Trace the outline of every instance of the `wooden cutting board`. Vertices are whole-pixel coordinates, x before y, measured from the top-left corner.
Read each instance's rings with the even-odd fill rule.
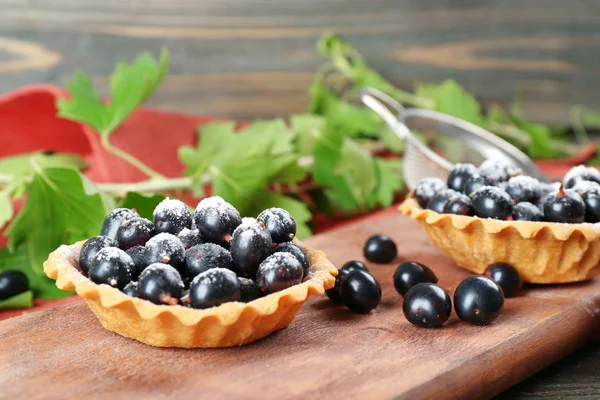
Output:
[[[438,275],[440,283],[451,295],[458,282],[470,274],[458,268],[429,242],[415,222],[396,213],[386,212],[345,227],[311,238],[307,243],[326,252],[338,267],[349,259],[362,259],[360,244],[371,234],[384,233],[392,235],[399,247],[399,259],[392,265],[368,265],[383,287],[383,299],[379,307],[369,315],[354,315],[341,306],[335,306],[324,296],[311,299],[288,328],[250,345],[232,349],[195,350],[154,348],[104,330],[83,302],[24,315],[0,323],[0,392],[4,398],[48,399],[81,398],[116,398],[299,399],[483,398],[494,395],[563,357],[597,336],[600,325],[600,280],[561,286],[529,286],[522,297],[507,300],[503,314],[492,326],[480,327],[467,325],[453,315],[443,328],[434,330],[414,327],[404,319],[401,309],[401,299],[393,289],[392,273],[400,260],[417,260],[430,266]]]

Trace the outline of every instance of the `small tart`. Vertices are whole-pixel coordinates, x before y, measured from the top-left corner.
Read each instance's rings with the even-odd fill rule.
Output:
[[[337,270],[328,260],[323,252],[308,248],[298,241],[294,242],[305,250],[310,262],[309,277],[300,284],[247,303],[235,302],[226,303],[216,307],[202,310],[189,308],[178,305],[157,305],[142,299],[130,297],[118,290],[107,285],[94,283],[81,273],[78,263],[79,253],[84,240],[73,245],[63,245],[51,254],[44,264],[44,271],[48,277],[55,280],[58,288],[65,290],[75,290],[85,301],[106,329],[150,345],[161,347],[207,348],[236,346],[253,342],[289,325],[304,302],[312,295],[319,295],[334,286]]]
[[[517,221],[505,221],[447,214],[440,214],[433,211],[421,208],[413,197],[408,197],[399,207],[400,212],[418,221],[433,244],[442,250],[461,267],[481,275],[489,265],[496,262],[505,262],[516,268],[524,282],[547,284],[584,281],[600,274],[600,223],[565,224],[561,223]]]

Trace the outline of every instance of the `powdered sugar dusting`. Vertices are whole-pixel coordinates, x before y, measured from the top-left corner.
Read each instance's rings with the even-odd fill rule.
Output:
[[[236,210],[233,206],[227,202],[222,198],[218,196],[214,196],[201,200],[196,207],[196,212],[201,212],[205,210],[210,209],[214,210],[220,215],[225,215],[232,212],[238,214],[240,213]]]
[[[169,214],[176,218],[183,218],[185,217],[190,218],[191,214],[190,210],[186,204],[179,200],[175,199],[171,199],[167,197],[158,204],[154,210],[153,215],[155,218],[159,214]]]
[[[134,263],[131,257],[124,251],[118,248],[114,247],[107,247],[102,249],[98,252],[94,258],[95,261],[105,261],[112,262],[118,260],[123,262],[133,267]]]
[[[527,191],[534,192],[539,192],[539,181],[535,178],[528,176],[523,175],[510,178],[507,185],[515,185]]]
[[[201,283],[208,285],[215,285],[219,283],[224,278],[233,280],[237,280],[237,275],[232,271],[227,268],[213,268],[203,272],[196,276],[191,283],[191,285],[197,285],[200,281],[204,281]]]
[[[296,265],[302,268],[300,263],[295,256],[290,253],[286,252],[279,252],[271,255],[267,258],[260,264],[259,269],[262,273],[264,273],[270,270],[283,267],[288,268],[291,266]]]
[[[258,222],[256,218],[250,217],[243,217],[242,220],[242,224],[248,225],[249,224],[256,224]]]
[[[177,281],[179,286],[183,289],[184,285],[181,276],[177,270],[173,267],[167,264],[159,263],[155,263],[146,267],[140,275],[139,280],[140,281],[144,280],[148,275],[161,274],[169,280],[173,280]]]

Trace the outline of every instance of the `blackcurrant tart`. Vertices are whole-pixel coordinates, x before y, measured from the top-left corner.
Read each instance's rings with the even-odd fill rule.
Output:
[[[121,249],[126,250],[134,246],[144,246],[148,240],[154,236],[156,232],[154,225],[152,222],[144,218],[136,217],[126,221],[118,228],[117,235],[117,241]]]
[[[101,284],[106,284],[116,288],[123,289],[132,279],[134,264],[130,256],[121,249],[114,247],[105,247],[98,252],[94,258],[88,272],[89,277],[94,283]]]
[[[389,263],[395,259],[397,255],[397,248],[395,242],[389,237],[385,235],[374,235],[367,240],[363,249],[364,257],[369,261],[376,263],[385,264]]]
[[[230,250],[233,261],[238,271],[247,277],[254,278],[259,266],[270,254],[273,242],[269,233],[262,222],[245,224],[243,223],[236,228],[233,233],[230,244]]]
[[[482,218],[489,218],[505,220],[512,215],[513,207],[513,201],[507,193],[501,189],[496,187],[485,187],[476,191],[471,195],[473,212],[478,216]]]
[[[443,213],[467,216],[473,216],[473,210],[471,204],[471,199],[467,196],[463,194],[460,194],[455,197],[450,198],[444,205],[443,209]]]
[[[497,183],[508,181],[511,177],[516,176],[520,174],[520,170],[513,167],[504,161],[500,160],[490,159],[484,161],[479,167],[480,174],[486,176],[487,176]]]
[[[257,271],[256,280],[261,291],[266,295],[280,291],[297,284],[301,283],[303,276],[303,269],[301,263],[292,254],[284,252],[272,254],[262,262]]]
[[[185,228],[179,232],[177,236],[183,244],[186,250],[195,245],[200,244],[204,242],[198,229],[191,229]]]
[[[150,265],[143,271],[138,280],[138,297],[148,300],[156,304],[173,305],[178,304],[180,298],[184,287],[183,282],[179,273],[176,269],[169,265],[158,263]]]
[[[234,272],[228,269],[220,268],[215,268],[204,272],[195,277],[191,283],[189,293],[191,304],[193,308],[202,309],[218,306],[224,303],[235,301],[241,301],[241,286],[237,276]]]
[[[411,261],[407,261],[400,264],[396,270],[393,277],[394,287],[399,294],[403,296],[414,286],[421,283],[437,283],[438,280],[433,271],[423,264]]]
[[[237,277],[240,283],[241,299],[242,302],[249,302],[261,297],[262,297],[262,293],[256,282],[250,279],[242,277]]]
[[[477,168],[472,164],[456,164],[450,173],[447,182],[448,189],[449,188],[459,192],[463,192],[466,182],[472,177],[478,173]]]
[[[445,323],[451,315],[452,303],[449,295],[439,286],[433,283],[421,283],[412,287],[404,296],[402,309],[407,320],[411,323],[418,326],[428,328],[435,328],[439,327]]]
[[[454,294],[454,305],[456,313],[459,318],[471,324],[478,325],[485,325],[490,323],[498,317],[504,305],[504,296],[501,287],[496,283],[490,279],[482,276],[472,276],[463,280],[458,286]]]
[[[522,202],[527,202],[534,203],[538,201],[541,195],[540,185],[537,179],[527,176],[517,176],[510,179],[506,187],[506,192],[508,193],[515,203]]]
[[[518,272],[515,268],[508,264],[500,262],[489,265],[484,273],[488,277],[496,283],[502,288],[505,297],[513,297],[517,295],[522,288],[522,281]]]
[[[104,221],[103,226],[101,231],[101,235],[110,237],[116,240],[117,236],[117,231],[122,224],[127,221],[133,218],[139,217],[139,214],[135,211],[130,209],[124,208],[119,208],[111,211],[107,216]]]
[[[106,236],[97,236],[89,239],[85,242],[81,249],[79,259],[79,265],[81,270],[83,274],[87,276],[89,269],[94,258],[99,251],[104,248],[109,247],[118,247],[118,244],[116,240],[110,237]]]
[[[192,225],[193,217],[187,205],[179,200],[167,198],[158,204],[153,213],[154,224],[158,233],[166,232],[176,235],[184,229],[190,229]]]
[[[210,269],[219,268],[234,270],[233,260],[228,250],[214,243],[203,243],[205,244],[196,245],[185,251],[185,274],[191,279],[204,272]]]
[[[353,312],[358,313],[365,314],[376,308],[379,304],[381,300],[382,294],[381,288],[379,282],[370,274],[366,271],[362,270],[353,270],[342,282],[340,288],[340,297],[344,305]]]
[[[426,208],[438,213],[443,213],[444,206],[452,197],[457,197],[460,193],[455,191],[451,189],[444,189],[433,196],[427,204]]]
[[[304,273],[304,277],[308,276],[309,270],[309,260],[307,255],[303,249],[297,245],[293,243],[289,242],[281,242],[276,247],[271,250],[271,254],[279,252],[286,252],[290,253],[296,257],[301,264],[303,268]]]
[[[588,191],[584,193],[582,198],[585,204],[586,208],[585,221],[593,223],[600,222],[600,187],[597,189],[593,189]]]
[[[273,243],[278,243],[291,241],[295,237],[296,231],[296,224],[294,219],[287,211],[280,208],[269,208],[260,213],[257,218],[259,223],[263,223],[266,229],[271,235]]]
[[[234,230],[241,224],[242,220],[238,211],[230,204],[217,195],[203,200],[198,205],[195,211],[195,223],[201,234],[204,240],[228,247]]]
[[[420,180],[416,187],[415,186],[414,194],[419,204],[422,208],[426,207],[431,198],[439,192],[447,188],[445,183],[441,179],[437,178],[425,178]]]
[[[580,165],[572,168],[565,176],[563,182],[564,188],[568,189],[572,188],[577,182],[582,181],[592,181],[600,184],[600,172],[595,168],[591,167],[587,167],[584,165]]]
[[[341,284],[346,277],[352,272],[356,270],[362,270],[368,272],[368,269],[365,264],[360,261],[354,260],[346,262],[338,271],[338,274],[335,279],[335,284],[333,288],[326,290],[326,294],[333,302],[337,303],[341,302],[340,291]]]
[[[144,264],[144,257],[146,248],[142,246],[136,246],[129,248],[126,252],[132,259],[134,263],[134,268],[132,272],[132,280],[137,280],[139,276],[143,270],[148,264]]]
[[[513,220],[518,221],[534,221],[539,222],[544,220],[544,215],[541,209],[533,204],[528,202],[520,202],[514,206],[512,214]]]
[[[185,250],[181,241],[174,235],[167,233],[160,233],[152,238],[147,242],[143,262],[147,266],[156,263],[161,263],[170,265],[178,270],[182,270],[185,260]]]
[[[4,300],[12,297],[29,290],[29,282],[27,276],[22,272],[18,270],[7,270],[0,273],[0,300]]]
[[[484,175],[476,175],[469,178],[465,184],[464,192],[468,197],[477,190],[489,186],[494,186],[495,184],[492,178]]]
[[[586,213],[586,207],[582,198],[575,192],[568,190],[564,191],[562,186],[557,194],[547,196],[543,205],[543,210],[546,221],[564,223],[580,223],[584,222]]]

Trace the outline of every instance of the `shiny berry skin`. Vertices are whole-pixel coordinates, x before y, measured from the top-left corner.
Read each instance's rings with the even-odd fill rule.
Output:
[[[191,229],[185,228],[179,232],[177,236],[183,244],[186,250],[195,245],[204,243],[204,242],[198,229]]]
[[[340,290],[341,284],[346,277],[352,272],[356,270],[362,270],[368,272],[368,269],[365,264],[356,260],[346,262],[339,270],[335,280],[335,284],[333,288],[326,290],[326,294],[333,302],[337,303],[341,302],[340,294]]]
[[[437,178],[425,178],[420,180],[414,190],[414,194],[416,198],[418,203],[422,208],[426,208],[427,205],[431,198],[439,192],[447,188],[445,183],[441,179]]]
[[[279,252],[286,252],[290,253],[296,257],[301,264],[303,268],[303,272],[304,277],[308,276],[310,266],[308,257],[305,251],[297,245],[293,243],[289,242],[282,242],[284,243],[279,243],[276,247],[271,250],[271,254]]]
[[[468,197],[477,190],[484,187],[496,185],[492,178],[482,175],[476,175],[469,178],[465,184],[464,192]]]
[[[454,294],[454,305],[456,313],[460,319],[474,325],[485,325],[490,323],[498,317],[504,305],[504,296],[501,287],[496,283],[490,279],[482,276],[472,276],[463,280],[458,286]]]
[[[547,196],[543,205],[543,209],[545,220],[549,222],[568,223],[580,223],[584,222],[586,213],[586,207],[582,198],[576,193],[569,190],[565,191],[561,188],[557,194]]]
[[[472,216],[473,212],[471,204],[471,199],[467,196],[463,194],[459,194],[458,196],[450,198],[445,204],[443,208],[443,213],[467,216]]]
[[[572,188],[577,183],[580,181],[592,181],[600,184],[600,172],[595,168],[591,167],[587,167],[584,165],[580,165],[572,168],[565,176],[563,182],[564,188],[568,189]]]
[[[223,268],[233,270],[235,269],[231,255],[229,251],[221,246],[213,243],[203,243],[205,244],[196,245],[185,251],[185,266],[184,270],[186,275],[191,279],[204,272],[210,269],[219,268]]]
[[[575,183],[575,185],[570,189],[573,191],[577,193],[581,196],[587,192],[591,190],[600,190],[600,184],[596,182],[592,181],[588,181],[582,180]]]
[[[404,315],[409,322],[415,325],[426,328],[436,328],[441,326],[447,321],[451,314],[452,308],[452,304],[450,296],[439,286],[433,283],[421,283],[414,286],[405,294],[402,307]]]
[[[466,182],[473,176],[478,174],[478,169],[472,164],[456,164],[450,173],[447,182],[447,187],[454,190],[459,192],[463,192]]]
[[[190,229],[192,226],[193,217],[190,210],[186,204],[179,200],[166,198],[158,204],[153,213],[153,220],[156,228],[156,232],[160,233],[164,232],[176,235],[184,229]]]
[[[199,309],[204,309],[218,306],[224,303],[235,301],[241,301],[241,286],[237,276],[233,271],[222,268],[215,268],[204,272],[195,277],[191,283],[189,294],[192,307]]]
[[[101,235],[110,237],[116,240],[117,236],[117,232],[120,226],[125,222],[133,218],[141,217],[136,211],[130,209],[124,208],[119,208],[111,211],[107,216],[104,221],[103,226],[101,231]]]
[[[241,297],[241,301],[246,303],[254,300],[258,298],[262,297],[262,293],[256,282],[250,279],[242,277],[238,277],[240,284]]]
[[[18,270],[7,270],[0,273],[0,300],[4,300],[29,290],[29,282],[27,276],[22,272]]]
[[[149,240],[146,245],[146,249],[143,260],[143,264],[146,266],[156,263],[161,263],[170,265],[178,270],[182,270],[185,260],[185,250],[181,241],[174,235],[167,233],[160,233]]]
[[[270,255],[273,243],[271,237],[264,224],[259,223],[248,223],[239,225],[233,233],[230,244],[230,250],[232,259],[237,271],[243,275],[250,278],[256,277],[256,273],[260,264]]]
[[[136,246],[129,248],[126,252],[132,259],[134,263],[134,268],[132,272],[132,280],[136,281],[143,270],[148,264],[144,264],[144,257],[146,248],[142,246]]]
[[[273,293],[280,291],[297,284],[301,283],[303,275],[302,265],[291,253],[281,252],[271,255],[261,263],[257,272],[256,281],[263,294],[267,295]]]
[[[396,270],[393,277],[394,286],[397,292],[402,296],[403,296],[414,286],[421,283],[437,283],[438,280],[433,271],[423,264],[411,261],[407,261],[400,264]]]
[[[242,220],[238,211],[230,204],[217,195],[203,200],[198,205],[195,211],[194,217],[196,226],[205,241],[215,243],[225,247],[228,247],[234,230],[241,224]]]
[[[93,260],[88,273],[90,280],[97,284],[107,284],[116,288],[123,289],[132,279],[132,275],[134,267],[134,263],[130,256],[120,249],[115,247],[107,247],[100,250],[96,255]]]
[[[259,223],[263,223],[266,229],[271,235],[273,243],[279,243],[291,241],[295,237],[296,231],[296,225],[295,221],[289,212],[280,208],[270,208],[265,210],[258,215],[257,220]]]
[[[448,200],[454,197],[457,197],[460,193],[455,191],[451,189],[444,189],[433,196],[427,204],[426,208],[438,213],[443,213],[444,207]]]
[[[395,259],[397,255],[397,248],[395,242],[389,237],[385,235],[374,235],[367,240],[363,249],[364,257],[369,261],[376,263],[385,264],[389,263]]]
[[[366,271],[362,270],[354,270],[348,274],[341,284],[340,289],[340,297],[344,305],[353,312],[363,314],[368,313],[379,305],[382,295],[380,284],[373,276]]]
[[[531,203],[527,202],[520,202],[513,207],[512,218],[516,221],[532,221],[539,222],[544,220],[544,215],[541,209]]]
[[[83,275],[87,276],[92,262],[97,253],[102,249],[108,247],[118,247],[118,244],[116,240],[110,237],[106,236],[97,236],[89,239],[85,242],[81,249],[79,259],[79,264],[81,271]]]
[[[138,292],[138,285],[136,281],[132,281],[125,286],[122,291],[125,294],[131,297],[138,297],[137,290]]]
[[[600,188],[594,189],[588,191],[583,194],[582,198],[586,206],[585,222],[593,223],[600,222]]]
[[[149,239],[153,237],[156,233],[154,225],[152,222],[144,218],[136,217],[124,222],[119,228],[117,232],[117,241],[121,250],[126,250],[134,246],[144,246]]]
[[[515,203],[522,202],[527,202],[534,203],[538,201],[541,196],[541,191],[538,179],[527,176],[517,176],[510,179],[506,187],[506,192],[508,193]]]
[[[489,218],[505,220],[512,215],[513,205],[513,201],[507,193],[501,189],[496,187],[485,187],[478,190],[471,195],[473,212],[478,216],[482,218]]]
[[[141,274],[138,281],[138,297],[150,301],[155,304],[175,305],[178,304],[184,287],[183,282],[179,273],[176,269],[169,265],[160,263],[156,263],[148,266]]]
[[[500,160],[489,159],[485,161],[480,165],[479,170],[481,175],[487,176],[497,183],[508,181],[510,177],[515,176],[520,174],[520,170],[516,169],[504,161]]]
[[[509,264],[499,262],[489,265],[485,270],[484,274],[501,287],[505,297],[513,297],[517,295],[522,288],[523,283],[517,270]]]

